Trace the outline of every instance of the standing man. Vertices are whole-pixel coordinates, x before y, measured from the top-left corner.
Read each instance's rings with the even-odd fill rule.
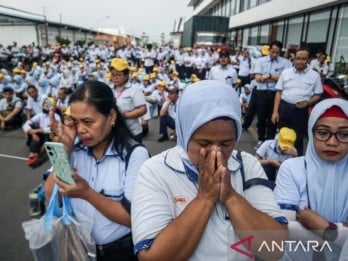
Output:
[[[303,155],[303,139],[307,132],[308,112],[308,107],[314,105],[319,99],[323,91],[320,75],[308,66],[309,56],[309,51],[302,48],[298,50],[297,49],[294,60],[294,67],[283,71],[276,85],[276,93],[274,102],[274,106],[272,118],[272,122],[280,127],[288,127],[294,129],[297,135],[297,139],[295,145],[299,155]]]
[[[219,54],[219,64],[216,65],[212,67],[209,73],[208,79],[211,80],[221,80],[232,87],[236,86],[237,80],[237,73],[236,71],[230,63],[230,56],[228,51],[222,50]]]
[[[275,86],[282,71],[287,68],[291,67],[290,61],[286,59],[278,56],[282,49],[282,43],[279,41],[272,41],[270,44],[268,55],[258,59],[254,70],[257,89],[256,88],[257,101],[256,105],[257,117],[258,120],[257,125],[258,139],[258,143],[254,149],[258,149],[264,140],[269,139],[273,139],[275,135],[276,131],[276,125],[272,123],[271,118],[272,118],[273,108],[275,93]]]

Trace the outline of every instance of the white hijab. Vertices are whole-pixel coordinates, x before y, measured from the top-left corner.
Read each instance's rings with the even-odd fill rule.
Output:
[[[328,220],[332,222],[348,222],[348,158],[347,154],[341,161],[330,163],[319,158],[315,150],[313,142],[313,136],[312,129],[319,118],[325,111],[334,106],[338,106],[348,117],[348,101],[336,98],[327,99],[317,104],[312,111],[308,123],[308,135],[309,139],[305,157],[307,169],[307,180],[309,201],[311,209],[315,211]]]
[[[221,81],[213,80],[203,80],[190,85],[185,89],[178,102],[176,123],[177,141],[177,145],[187,152],[189,140],[195,131],[204,124],[214,119],[222,117],[230,118],[235,121],[237,132],[237,143],[241,135],[241,110],[239,98],[235,90],[230,86]]]

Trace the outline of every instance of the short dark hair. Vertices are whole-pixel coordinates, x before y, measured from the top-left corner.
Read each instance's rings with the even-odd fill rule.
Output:
[[[282,42],[281,42],[277,40],[272,40],[274,41],[271,41],[269,45],[270,46],[270,50],[271,49],[273,45],[274,45],[280,49],[280,51],[283,47],[283,46]]]
[[[4,93],[7,92],[14,93],[14,89],[10,87],[4,87],[2,92]]]
[[[308,54],[309,57],[311,55],[311,51],[307,48],[306,47],[302,47],[298,49],[295,51],[295,57],[296,55],[299,51],[306,51]]]
[[[29,89],[33,89],[37,91],[38,91],[37,87],[33,85],[29,85],[27,88],[27,93]]]

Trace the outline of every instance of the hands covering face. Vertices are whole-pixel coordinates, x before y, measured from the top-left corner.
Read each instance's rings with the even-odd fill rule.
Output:
[[[200,173],[199,176],[199,182],[198,197],[202,197],[211,201],[214,203],[218,201],[224,203],[233,196],[236,192],[232,187],[230,179],[229,172],[227,168],[227,161],[223,155],[221,151],[220,147],[214,145],[208,150],[204,148],[201,148],[199,158],[198,168]]]

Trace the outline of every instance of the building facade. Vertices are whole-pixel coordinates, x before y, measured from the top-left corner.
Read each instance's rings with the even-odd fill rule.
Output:
[[[327,53],[335,63],[342,62],[348,62],[348,0],[293,0],[289,1],[281,0],[191,0],[188,5],[193,7],[193,15],[209,15],[228,16],[230,19],[229,27],[231,43],[234,47],[252,45],[263,45],[268,43],[272,40],[278,40],[282,41],[285,48],[296,48],[304,46],[310,48],[313,54],[318,51],[323,51]]]

